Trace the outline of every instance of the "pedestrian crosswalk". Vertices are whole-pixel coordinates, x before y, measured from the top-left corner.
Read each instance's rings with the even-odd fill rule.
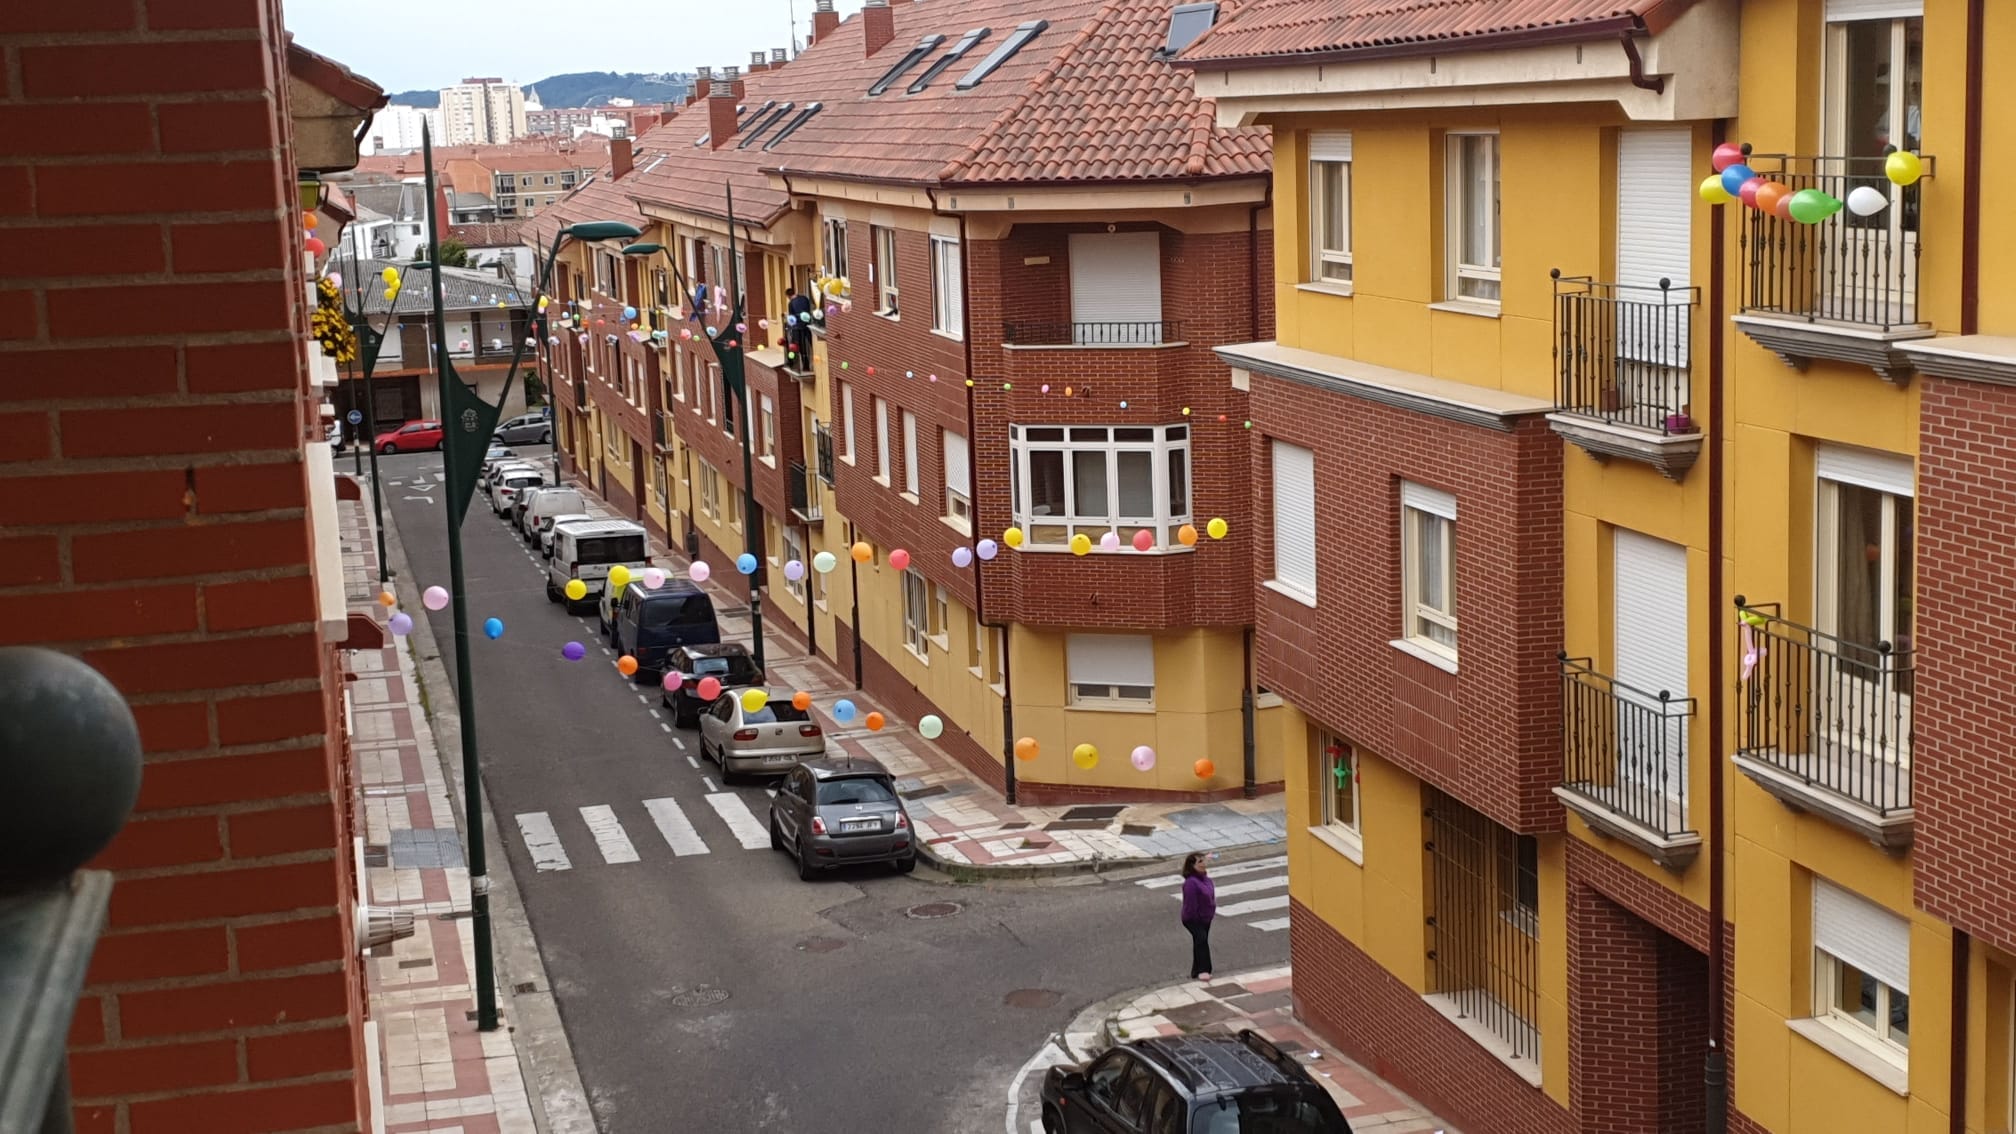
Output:
[[[568,848],[571,842],[583,862],[617,865],[640,862],[644,857],[618,809],[609,805],[586,805],[570,813],[538,811],[521,813],[514,817],[525,850],[537,872],[569,871],[575,867]],[[702,824],[712,831],[712,844],[677,800],[667,797],[639,800],[635,806],[642,812],[630,818],[640,832],[648,830],[676,857],[707,855],[716,847],[740,850],[769,849],[767,817],[760,815],[734,791],[707,793],[706,806],[720,821]],[[639,836],[647,852],[656,845],[647,833]]]
[[[1244,923],[1264,933],[1288,928],[1290,919],[1284,914],[1289,905],[1287,859],[1285,855],[1208,868],[1215,887],[1218,919],[1245,917],[1281,911],[1281,916],[1258,918]],[[1179,872],[1138,880],[1135,885],[1164,892],[1172,899],[1180,902],[1182,877]]]

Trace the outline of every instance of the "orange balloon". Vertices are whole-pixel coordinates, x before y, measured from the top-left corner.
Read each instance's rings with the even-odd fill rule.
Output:
[[[623,655],[617,661],[616,666],[620,672],[626,676],[634,675],[639,667],[638,663],[635,657],[628,655]]]
[[[1759,211],[1770,213],[1774,212],[1777,204],[1782,199],[1789,198],[1792,191],[1788,186],[1777,182],[1765,182],[1756,192],[1756,206]]]
[[[1199,779],[1211,779],[1215,773],[1215,764],[1209,758],[1199,758],[1193,766],[1193,770]]]
[[[1015,743],[1015,754],[1018,759],[1025,761],[1035,760],[1039,753],[1038,741],[1030,737],[1021,737]]]
[[[382,591],[378,597],[378,601],[384,606],[389,608],[396,605],[397,600],[394,594],[389,591]]]
[[[313,230],[318,227],[319,221],[318,217],[312,213],[306,213],[303,218],[304,229]]]
[[[866,565],[874,559],[874,548],[868,543],[864,541],[853,544],[850,553],[855,562]]]
[[[1195,546],[1198,541],[1198,532],[1194,526],[1186,523],[1178,529],[1178,540],[1185,546]]]
[[[871,731],[880,731],[886,723],[883,714],[872,711],[864,719],[865,726]]]
[[[812,698],[809,692],[799,691],[793,694],[791,702],[794,708],[803,711],[809,709],[812,702]]]

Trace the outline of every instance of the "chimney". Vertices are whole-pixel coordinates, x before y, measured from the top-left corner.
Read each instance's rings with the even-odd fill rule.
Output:
[[[866,0],[861,15],[864,32],[865,56],[872,57],[894,38],[893,12],[887,0]]]
[[[824,42],[838,27],[840,20],[834,5],[834,0],[816,0],[816,6],[812,18],[812,28],[811,43]]]
[[[686,103],[691,105],[709,97],[711,87],[712,75],[712,67],[702,66],[696,68],[696,77]]]
[[[633,170],[633,144],[630,138],[612,138],[610,148],[612,180],[619,180]]]
[[[789,53],[787,48],[772,48],[771,53],[770,68],[774,70],[780,68],[789,61]]]
[[[708,102],[710,148],[718,150],[730,141],[736,133],[739,118],[737,109],[741,94],[741,84],[736,67],[730,66],[723,69],[722,83],[712,87]]]
[[[751,60],[747,69],[749,74],[759,73],[768,69],[768,62],[766,52],[760,49],[751,51]]]

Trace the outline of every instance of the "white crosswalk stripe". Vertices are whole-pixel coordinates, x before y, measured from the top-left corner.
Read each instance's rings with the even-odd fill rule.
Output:
[[[1286,856],[1275,856],[1209,869],[1219,903],[1216,913],[1219,918],[1244,918],[1249,915],[1284,910],[1289,906],[1289,897],[1284,891],[1227,903],[1225,898],[1248,894],[1259,895],[1265,891],[1285,890],[1287,885]],[[1181,874],[1172,874],[1137,880],[1135,884],[1150,889],[1163,891],[1171,900],[1181,900]],[[1262,932],[1274,932],[1289,928],[1290,918],[1283,916],[1245,921],[1245,925]]]
[[[517,814],[516,819],[526,846],[538,871],[559,871],[571,869],[571,864],[552,822],[545,812]]]
[[[612,809],[606,805],[582,806],[579,811],[593,836],[605,862],[610,864],[638,862],[640,858]]]
[[[661,834],[674,853],[679,856],[706,854],[710,850],[674,799],[668,797],[647,800],[643,803]]]
[[[767,848],[769,844],[768,827],[756,818],[739,796],[729,791],[707,794],[706,799],[745,849]]]
[[[1209,868],[1209,874],[1214,879],[1267,870],[1286,869],[1287,857],[1283,855],[1237,863],[1221,867],[1213,866]],[[1183,880],[1179,873],[1139,880],[1136,884],[1150,889],[1179,886]]]
[[[1289,896],[1282,894],[1228,905],[1221,905],[1216,909],[1219,917],[1236,917],[1248,914],[1288,908]],[[1286,878],[1281,881],[1285,884]]]

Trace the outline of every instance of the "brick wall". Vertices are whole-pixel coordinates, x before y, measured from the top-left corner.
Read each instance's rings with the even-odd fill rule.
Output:
[[[1586,885],[1569,885],[1567,901],[1570,1094],[1579,1129],[1588,1134],[1661,1134],[1662,1008],[1659,932]]]
[[[1703,1070],[1708,1047],[1709,1023],[1705,994],[1707,990],[1707,958],[1673,937],[1658,933],[1658,1050],[1659,1134],[1698,1134],[1705,1129],[1706,1101]]]
[[[1316,611],[1266,589],[1255,591],[1259,682],[1355,742],[1369,747],[1508,828],[1527,833],[1560,829],[1562,810],[1549,792],[1559,775],[1558,652],[1561,640],[1561,444],[1540,417],[1522,418],[1510,432],[1461,424],[1258,374],[1252,380],[1253,562],[1261,579],[1273,574],[1271,439],[1278,438],[1316,452],[1318,600]],[[1456,578],[1460,665],[1454,676],[1388,644],[1402,628],[1399,486],[1403,479],[1451,493],[1457,498]]]
[[[307,303],[285,86],[287,66],[279,0],[140,0],[136,3],[10,4],[0,23],[7,81],[0,94],[0,506],[0,643],[47,643],[78,654],[109,677],[133,703],[147,758],[136,816],[97,864],[117,872],[109,917],[71,1033],[71,1069],[80,1130],[128,1132],[354,1130],[362,1107],[360,970],[352,935],[351,836],[337,662],[319,624],[304,446],[321,431],[306,364]]]
[[[2016,541],[2011,540],[2007,522],[2016,504],[2016,389],[1927,376],[1921,378],[1921,417],[1916,530],[1918,582],[1914,632],[1915,665],[1913,785],[1916,820],[1914,885],[1917,903],[1928,912],[2006,951],[2016,951],[2016,844],[2008,838],[2009,816],[2016,811],[2016,769],[2006,755],[2016,743],[2016,708],[2012,708],[2016,650]]]

